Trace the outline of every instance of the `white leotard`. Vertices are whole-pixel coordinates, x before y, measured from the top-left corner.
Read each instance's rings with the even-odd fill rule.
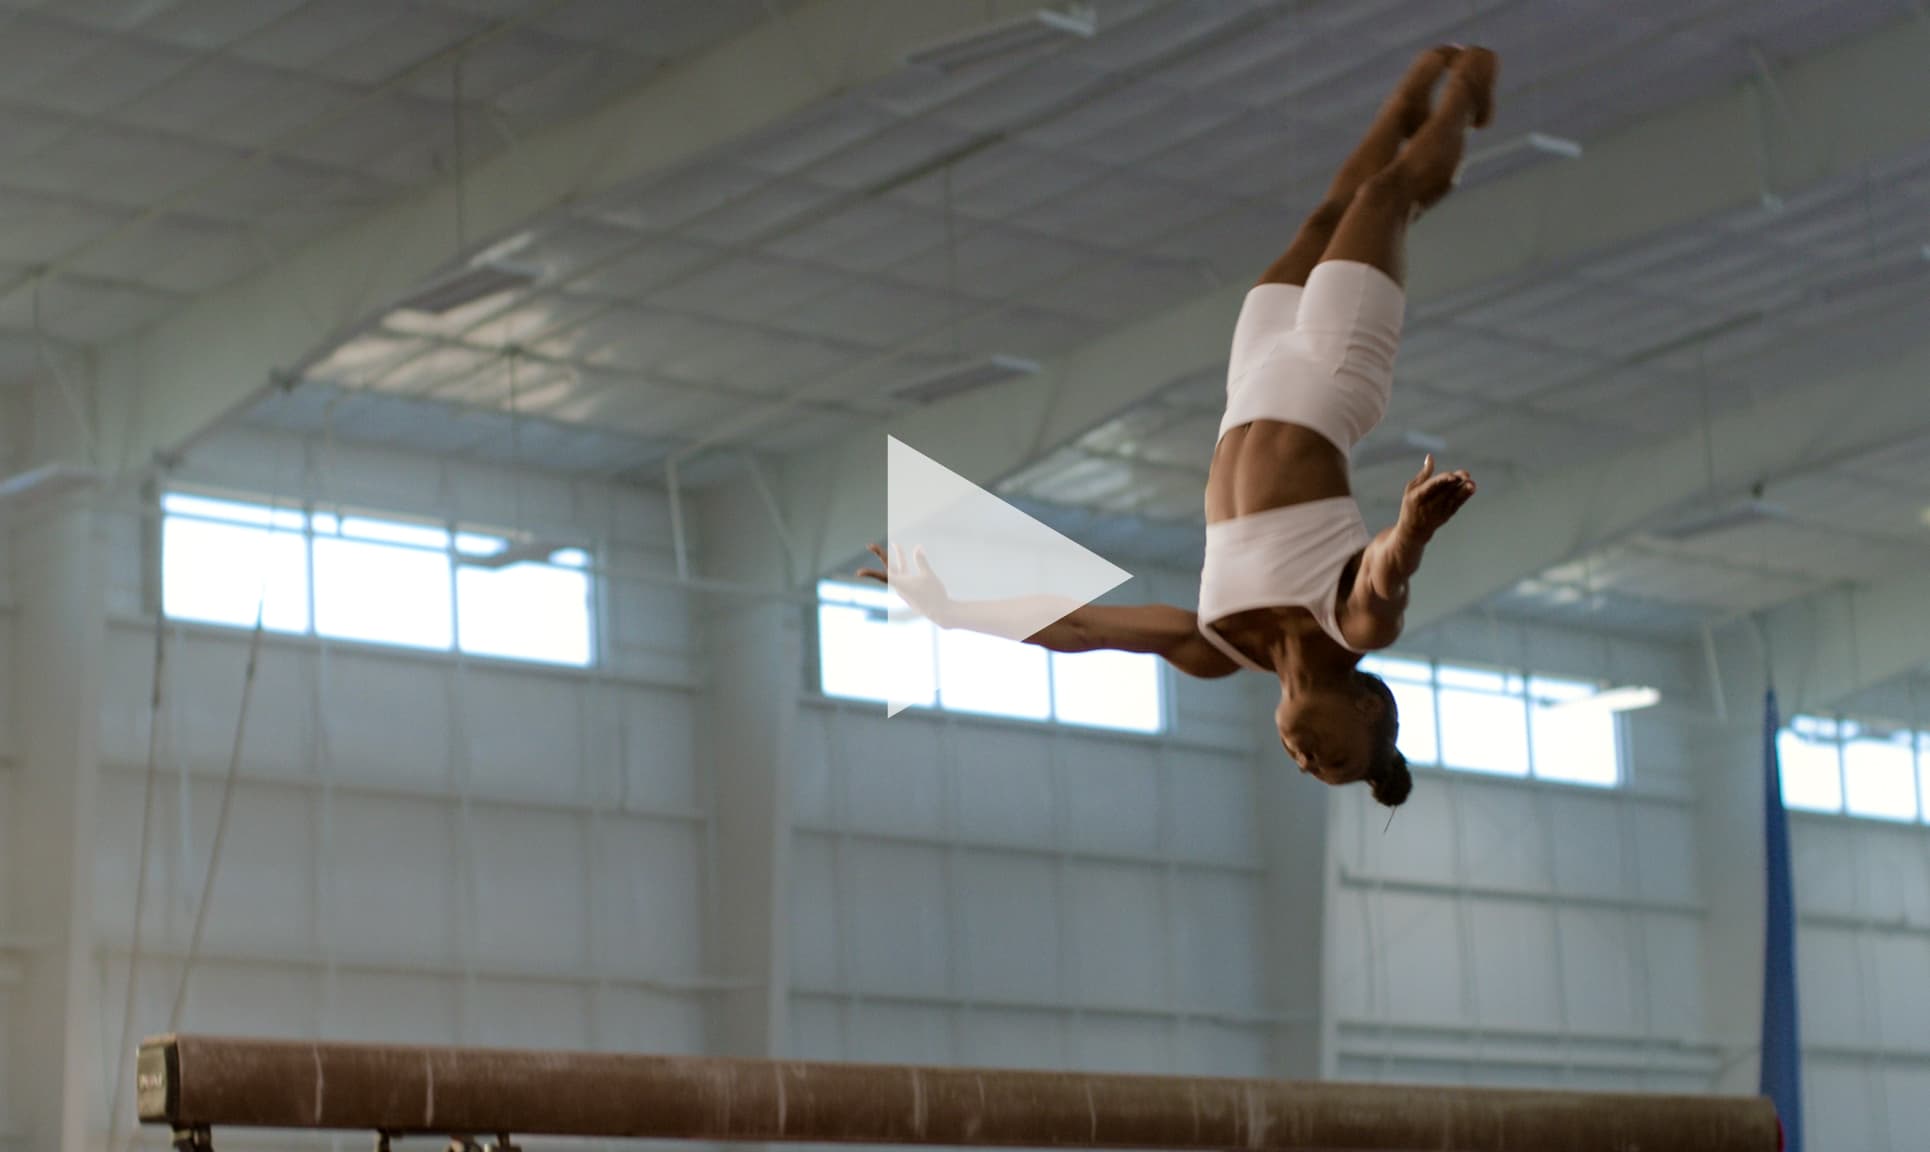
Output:
[[[1266,283],[1249,291],[1236,327],[1228,368],[1228,399],[1218,435],[1259,419],[1308,427],[1347,453],[1383,418],[1387,408],[1404,312],[1404,292],[1390,277],[1368,264],[1327,260],[1316,266],[1305,287]],[[1339,628],[1339,576],[1371,539],[1353,497],[1345,496],[1274,508],[1208,525],[1198,609],[1200,632],[1241,666],[1266,671],[1226,641],[1212,625],[1234,613],[1265,607],[1304,607],[1335,642],[1349,648]]]

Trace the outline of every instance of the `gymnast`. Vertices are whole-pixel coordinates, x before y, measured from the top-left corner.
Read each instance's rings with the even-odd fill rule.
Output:
[[[1082,606],[1028,637],[1027,642],[1066,653],[1105,649],[1157,654],[1189,675],[1216,679],[1244,668],[1277,676],[1282,690],[1275,718],[1282,747],[1307,773],[1333,786],[1366,780],[1379,803],[1401,805],[1413,785],[1399,749],[1397,703],[1382,679],[1357,667],[1362,653],[1391,646],[1401,633],[1409,586],[1429,540],[1476,492],[1467,471],[1437,472],[1431,454],[1406,486],[1396,524],[1370,537],[1350,488],[1349,452],[1386,414],[1404,311],[1404,247],[1408,224],[1450,192],[1460,166],[1466,130],[1489,122],[1498,61],[1489,49],[1443,46],[1419,55],[1334,178],[1326,197],[1245,299],[1232,339],[1226,405],[1205,491],[1206,541],[1197,613],[1168,605]],[[888,584],[914,609],[943,627],[986,632],[999,607],[992,602],[952,601],[922,554],[872,546],[882,568],[863,568],[857,575]]]

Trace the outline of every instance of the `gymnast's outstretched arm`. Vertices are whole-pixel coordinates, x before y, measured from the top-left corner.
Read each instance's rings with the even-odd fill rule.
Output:
[[[1195,612],[1169,605],[1074,605],[1052,596],[1029,596],[996,600],[964,601],[952,599],[920,552],[909,562],[874,543],[869,549],[883,567],[859,569],[857,576],[892,586],[910,607],[941,627],[1016,638],[1011,621],[1056,616],[1053,622],[1023,638],[1024,642],[1064,653],[1113,650],[1159,655],[1181,672],[1205,679],[1230,675],[1238,667],[1200,635]]]
[[[1342,633],[1351,647],[1364,651],[1389,647],[1400,636],[1409,595],[1409,582],[1420,566],[1425,549],[1432,536],[1472,498],[1477,486],[1465,470],[1436,474],[1431,453],[1416,476],[1406,484],[1397,523],[1379,533],[1363,551],[1352,589],[1339,614]]]

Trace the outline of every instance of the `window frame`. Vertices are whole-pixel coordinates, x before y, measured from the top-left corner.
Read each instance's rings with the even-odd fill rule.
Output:
[[[1569,776],[1544,775],[1536,754],[1535,722],[1537,682],[1564,681],[1589,684],[1601,692],[1608,682],[1581,676],[1536,671],[1525,668],[1388,652],[1370,654],[1361,663],[1362,670],[1379,674],[1383,661],[1427,670],[1426,681],[1404,671],[1383,677],[1391,683],[1398,681],[1408,687],[1424,688],[1431,694],[1434,756],[1433,761],[1415,760],[1415,764],[1461,776],[1588,789],[1594,791],[1624,789],[1629,785],[1628,732],[1625,714],[1611,713],[1614,777],[1606,782]],[[1443,690],[1461,693],[1484,693],[1521,702],[1526,770],[1521,773],[1449,764],[1445,740]],[[1499,685],[1499,690],[1483,686],[1481,682]],[[1449,674],[1446,683],[1441,676],[1444,670]]]
[[[1782,717],[1775,733],[1779,787],[1784,808],[1788,813],[1844,819],[1898,827],[1930,826],[1930,728],[1911,723],[1878,722],[1841,713],[1797,713]],[[1880,733],[1888,733],[1892,738],[1908,732],[1911,755],[1909,777],[1915,801],[1915,813],[1909,816],[1889,815],[1872,811],[1852,811],[1848,755],[1850,745],[1870,738],[1881,743]],[[1789,795],[1787,760],[1780,743],[1785,737],[1816,747],[1827,747],[1833,751],[1837,802],[1832,808],[1792,801]]]
[[[283,533],[301,538],[306,605],[305,625],[299,630],[269,627],[264,630],[279,637],[405,653],[432,658],[450,658],[556,670],[595,671],[604,665],[605,596],[596,547],[588,541],[569,540],[551,553],[580,553],[581,563],[558,564],[548,560],[519,562],[581,573],[584,583],[585,659],[581,661],[469,650],[463,647],[461,573],[464,568],[482,568],[472,561],[484,554],[462,548],[463,538],[513,539],[514,530],[445,517],[371,508],[366,505],[308,499],[292,500],[218,486],[189,483],[157,488],[153,501],[154,529],[149,536],[149,607],[164,623],[240,632],[254,631],[255,623],[237,624],[214,620],[169,615],[166,610],[166,531],[170,519]],[[339,540],[444,557],[448,564],[449,644],[445,647],[362,636],[337,636],[320,631],[317,615],[316,540]],[[341,532],[341,525],[354,518],[397,527],[431,529],[447,538],[443,547]],[[260,524],[193,511],[169,510],[170,496],[196,500],[217,501],[265,511]],[[300,517],[300,527],[275,525],[277,516]],[[318,518],[332,518],[337,531],[318,530]]]
[[[1075,732],[1117,737],[1156,738],[1172,734],[1174,711],[1171,671],[1156,655],[1135,653],[1151,663],[1155,702],[1152,728],[1106,725],[1060,717],[1058,702],[1059,660],[1087,654],[1054,652],[1043,648],[1045,709],[1043,717],[946,706],[939,639],[944,633],[927,619],[922,625],[933,630],[933,702],[905,704],[904,711],[971,720],[1020,725],[1030,728],[1053,727]],[[822,614],[825,607],[860,607],[875,610],[875,606],[824,598],[825,587],[885,593],[884,587],[828,578],[818,580],[813,589],[814,601],[810,613],[809,644],[804,645],[808,680],[818,695],[827,700],[852,703],[886,703],[882,697],[834,692],[824,686],[825,653]]]

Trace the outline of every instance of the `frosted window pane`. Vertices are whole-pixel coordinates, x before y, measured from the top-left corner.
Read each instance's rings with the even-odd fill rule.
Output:
[[[1906,732],[1901,739],[1859,739],[1850,741],[1843,747],[1843,767],[1846,808],[1851,815],[1914,821],[1918,815],[1915,763],[1909,736]]]
[[[1442,686],[1500,692],[1506,689],[1510,677],[1502,673],[1443,664],[1436,672],[1436,679]]]
[[[1439,693],[1442,762],[1449,767],[1520,777],[1529,774],[1526,702],[1520,697],[1444,688]]]
[[[178,493],[165,493],[161,501],[163,511],[169,514],[227,521],[234,523],[276,527],[298,531],[304,527],[306,518],[300,510],[275,508],[268,505],[224,500]]]
[[[838,697],[884,701],[893,699],[910,705],[930,707],[936,703],[935,658],[935,631],[928,621],[916,618],[889,623],[885,605],[897,600],[879,589],[873,604],[825,603],[819,608],[820,688],[825,694]],[[848,587],[827,586],[820,591],[824,600],[857,598]]]
[[[1798,715],[1789,721],[1789,728],[1801,736],[1828,738],[1838,735],[1838,724],[1832,719]]]
[[[304,633],[308,627],[308,581],[305,538],[297,533],[171,516],[164,517],[162,540],[162,586],[164,614],[170,618],[253,628],[259,607],[264,628],[279,632]]]
[[[938,670],[941,703],[945,709],[1040,720],[1050,716],[1047,652],[1043,649],[998,637],[953,630],[938,633]]]
[[[1918,776],[1921,818],[1926,822],[1930,822],[1930,735],[1919,731],[1917,735],[1918,761]]]
[[[1433,677],[1432,668],[1426,662],[1379,656],[1368,656],[1360,661],[1359,668],[1390,681],[1397,679],[1429,684]]]
[[[1839,769],[1837,745],[1830,743],[1813,743],[1792,732],[1786,731],[1778,734],[1777,744],[1784,802],[1787,807],[1817,811],[1836,812],[1842,809],[1842,781]]]
[[[1532,715],[1533,760],[1535,774],[1538,778],[1612,787],[1618,780],[1616,715],[1599,707],[1569,707],[1537,702]],[[1593,695],[1593,686],[1582,685],[1588,695]]]
[[[826,602],[856,604],[871,607],[902,607],[902,601],[883,586],[850,584],[827,581],[820,583],[818,590],[820,600]]]
[[[580,570],[526,562],[495,570],[464,565],[457,569],[458,625],[461,650],[474,654],[587,667],[593,656],[589,576]]]
[[[456,534],[454,538],[454,548],[460,553],[467,555],[485,556],[494,555],[504,551],[508,546],[508,539],[498,536],[464,532]]]
[[[452,648],[450,560],[447,553],[321,536],[314,539],[314,566],[316,631],[323,636],[438,650]]]
[[[1426,684],[1420,684],[1389,678],[1387,682],[1396,702],[1399,723],[1397,746],[1409,761],[1421,764],[1436,764],[1439,760],[1436,726],[1434,690]]]
[[[1158,658],[1152,655],[1110,651],[1051,655],[1055,717],[1063,722],[1139,732],[1157,732],[1161,729],[1160,670]]]
[[[1529,678],[1529,695],[1535,700],[1552,702],[1582,699],[1597,695],[1598,685],[1584,681],[1537,676]]]
[[[450,533],[440,528],[410,523],[351,516],[342,518],[339,525],[339,534],[344,537],[412,546],[423,549],[446,550],[450,545]]]

